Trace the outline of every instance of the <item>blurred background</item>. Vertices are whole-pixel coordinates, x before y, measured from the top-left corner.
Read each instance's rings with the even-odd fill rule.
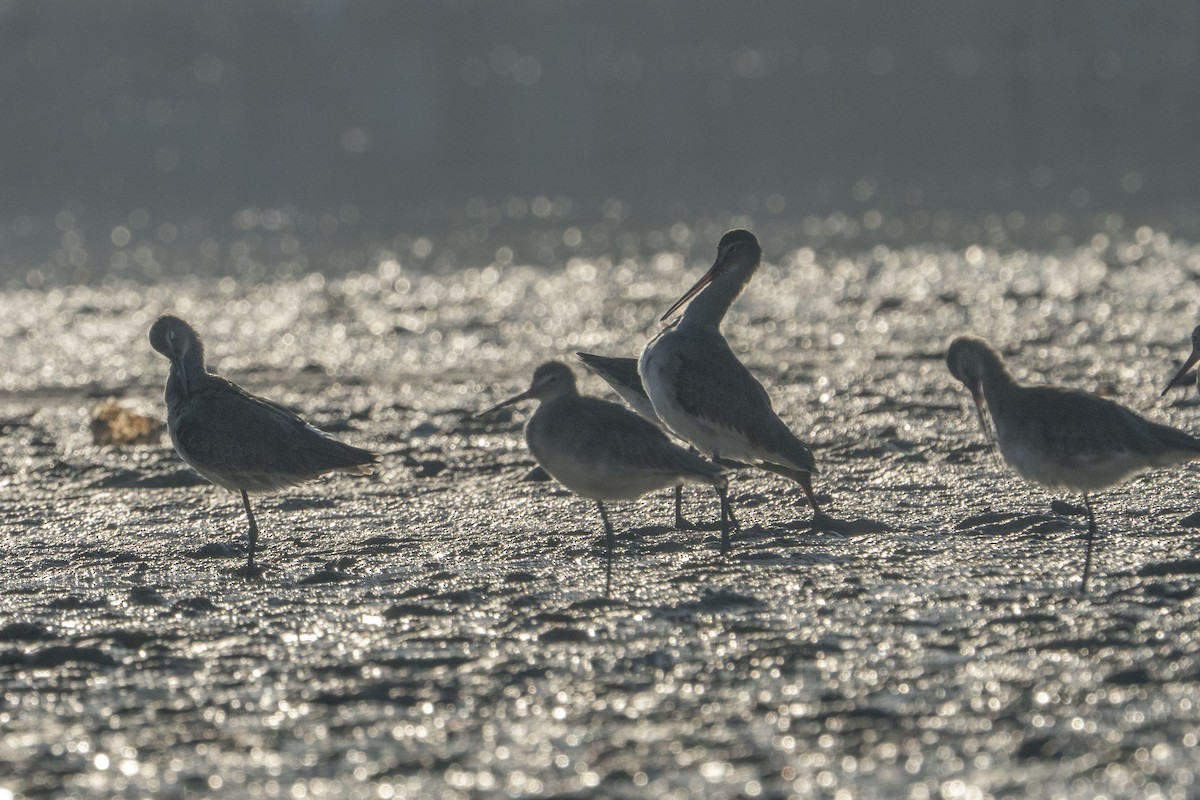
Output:
[[[1185,238],[1199,233],[1200,5],[1193,2],[894,2],[887,0],[780,2],[519,0],[211,2],[0,0],[0,287],[200,274],[260,279],[372,269],[384,256],[421,269],[451,270],[496,260],[556,264],[572,253],[596,254],[669,243],[680,226],[750,224],[767,237],[848,244],[884,241],[1055,247],[1107,230],[1147,225]]]

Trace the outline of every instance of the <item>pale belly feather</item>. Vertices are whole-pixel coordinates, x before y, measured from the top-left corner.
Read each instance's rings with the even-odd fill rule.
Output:
[[[1051,489],[1082,493],[1095,492],[1114,485],[1153,466],[1142,457],[1129,451],[1117,450],[1087,461],[1073,464],[1065,464],[1060,460],[1048,457],[1042,450],[1019,443],[1004,444],[1001,439],[1001,453],[1005,460],[1021,476]]]
[[[679,361],[670,357],[670,341],[663,341],[643,352],[639,368],[643,378],[643,383],[656,414],[671,432],[692,445],[703,454],[753,464],[764,462],[789,464],[790,460],[751,440],[744,433],[720,424],[716,419],[700,417],[685,410],[679,402],[674,389],[676,383],[674,371]],[[718,417],[723,409],[713,409],[712,417]]]
[[[679,485],[685,481],[679,475],[662,472],[650,471],[626,464],[612,464],[587,460],[564,448],[554,447],[538,447],[531,441],[530,448],[538,462],[550,476],[572,491],[586,498],[597,500],[628,500],[635,499],[650,491]]]

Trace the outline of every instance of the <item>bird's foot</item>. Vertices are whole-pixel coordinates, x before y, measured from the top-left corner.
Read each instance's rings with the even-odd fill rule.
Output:
[[[251,562],[246,564],[232,572],[234,576],[250,580],[258,580],[262,578],[265,573],[265,569],[261,566]]]
[[[699,530],[699,526],[695,523],[682,516],[676,516],[674,523],[674,528],[677,530],[685,530],[692,531]]]
[[[842,519],[834,517],[824,512],[817,511],[809,525],[809,530],[845,539],[858,536],[886,533],[894,530],[892,526],[883,521],[862,517],[851,519]]]
[[[1053,499],[1050,505],[1051,510],[1055,513],[1067,516],[1086,516],[1086,509],[1084,506],[1057,499]]]
[[[813,518],[809,527],[813,532],[830,534],[844,538],[846,535],[845,530],[845,521],[836,518],[820,510],[815,510]]]

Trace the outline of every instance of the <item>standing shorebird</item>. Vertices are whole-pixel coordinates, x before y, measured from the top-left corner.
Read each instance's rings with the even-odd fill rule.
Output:
[[[662,428],[662,422],[658,419],[638,373],[636,358],[608,357],[578,351],[576,355],[589,370],[604,380],[638,415]],[[695,529],[695,525],[682,516],[682,485],[674,487],[674,528],[679,529]]]
[[[1200,325],[1193,329],[1191,336],[1191,351],[1188,357],[1180,369],[1168,383],[1163,390],[1160,396],[1165,396],[1168,391],[1184,379],[1190,368],[1200,360]],[[1196,379],[1198,389],[1200,389],[1200,372],[1198,372]]]
[[[369,451],[345,444],[313,427],[285,407],[249,393],[233,383],[206,370],[202,341],[185,321],[170,315],[157,318],[148,333],[152,347],[171,361],[171,367],[165,390],[169,432],[173,445],[182,459],[208,481],[231,491],[240,493],[249,522],[247,563],[240,573],[252,578],[261,574],[254,561],[258,531],[247,492],[263,492],[294,485],[333,471],[370,475],[379,456]]]
[[[538,366],[529,389],[480,413],[477,417],[530,398],[541,402],[524,429],[528,448],[545,471],[577,495],[596,501],[605,530],[607,552],[606,593],[610,591],[614,534],[603,501],[635,499],[648,492],[690,481],[715,486],[722,501],[722,554],[729,551],[729,523],[726,481],[722,468],[672,443],[658,427],[615,403],[578,394],[574,373],[565,364],[551,361]]]
[[[644,349],[637,368],[656,414],[668,429],[706,455],[748,464],[792,479],[802,487],[818,521],[826,518],[819,510],[810,477],[818,471],[810,447],[793,434],[774,411],[768,393],[737,358],[720,332],[720,325],[728,309],[752,277],[761,262],[762,251],[755,236],[746,230],[730,230],[720,240],[715,264],[659,319],[663,322],[691,299],[681,318],[659,334]]]
[[[946,362],[952,375],[970,390],[984,433],[988,434],[985,404],[995,428],[995,439],[1003,459],[1021,476],[1047,488],[1083,494],[1088,524],[1081,592],[1086,593],[1090,574],[1096,522],[1089,494],[1114,485],[1140,472],[1200,459],[1200,440],[1182,431],[1146,419],[1119,404],[1087,392],[1051,386],[1024,386],[1013,379],[996,350],[984,340],[974,337],[957,337],[949,346]]]

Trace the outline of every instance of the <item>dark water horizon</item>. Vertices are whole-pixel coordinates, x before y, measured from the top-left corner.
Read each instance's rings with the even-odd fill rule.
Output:
[[[342,3],[333,1],[163,4],[139,0],[79,3],[4,0],[0,16],[0,288],[195,274],[261,279],[310,271],[331,275],[372,268],[373,254],[417,249],[412,265],[442,271],[486,264],[506,247],[517,261],[546,262],[549,238],[575,238],[598,252],[615,233],[655,237],[675,226],[750,224],[762,233],[832,227],[863,234],[848,244],[937,242],[1051,249],[1120,227],[1148,226],[1177,237],[1200,238],[1200,204],[1196,200],[1200,8],[1190,3],[787,3],[659,2],[613,5],[561,0]]]

